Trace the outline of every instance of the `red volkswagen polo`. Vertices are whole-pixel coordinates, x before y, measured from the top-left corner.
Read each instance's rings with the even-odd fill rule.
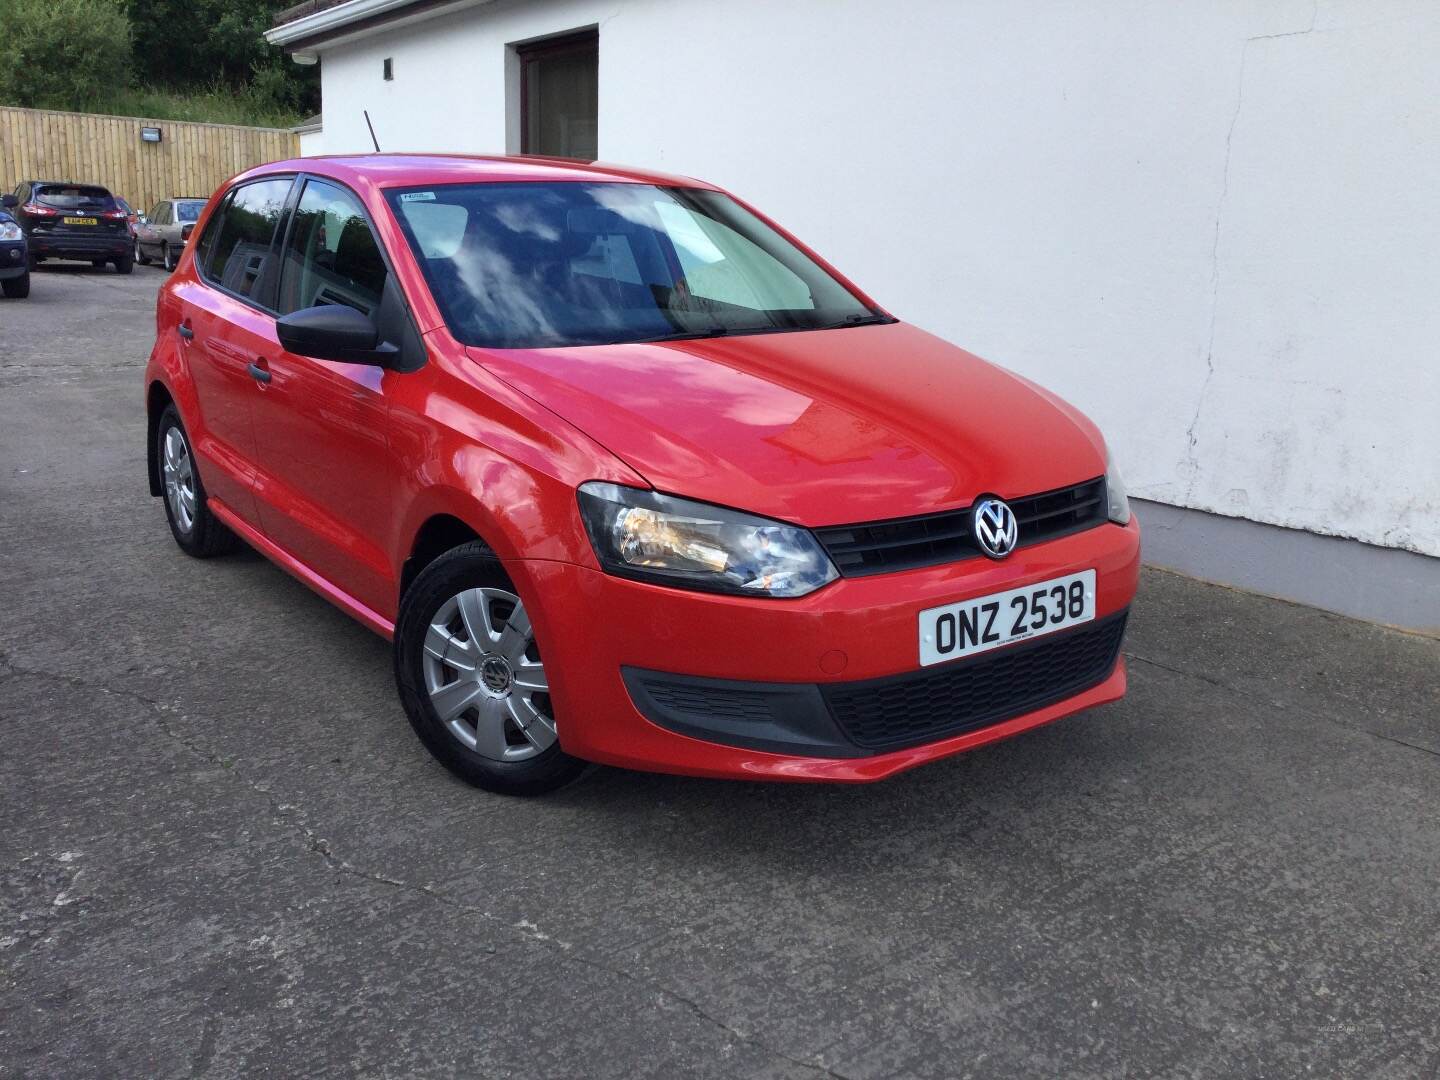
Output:
[[[158,302],[156,343],[146,371],[150,482],[182,550],[208,558],[245,541],[375,631],[392,639],[396,682],[411,724],[430,752],[460,777],[494,791],[538,794],[572,779],[588,761],[703,776],[864,782],[1032,728],[1123,694],[1122,634],[1138,576],[1139,532],[1098,430],[1049,392],[896,319],[774,223],[723,191],[691,179],[537,159],[365,156],[280,162],[241,175],[217,192]]]

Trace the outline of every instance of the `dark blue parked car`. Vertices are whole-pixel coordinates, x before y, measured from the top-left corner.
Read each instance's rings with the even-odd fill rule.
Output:
[[[28,242],[25,234],[16,220],[9,212],[15,200],[13,195],[0,196],[0,290],[6,298],[23,298],[29,295],[30,282]]]

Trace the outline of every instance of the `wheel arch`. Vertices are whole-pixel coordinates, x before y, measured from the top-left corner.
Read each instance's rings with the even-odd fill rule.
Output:
[[[402,601],[406,591],[422,570],[441,555],[465,543],[479,541],[506,566],[508,577],[524,577],[521,554],[526,548],[525,526],[502,508],[496,511],[469,492],[453,485],[438,485],[421,491],[408,510],[400,534],[396,602]]]
[[[437,512],[425,519],[414,532],[408,548],[408,553],[401,566],[399,582],[399,595],[403,597],[418,574],[445,553],[465,544],[477,541],[493,552],[495,548],[480,532],[463,519],[447,512]]]
[[[147,427],[147,464],[149,488],[151,496],[158,497],[164,495],[164,489],[158,456],[157,443],[159,420],[166,407],[174,403],[174,398],[164,383],[157,379],[152,381],[147,388],[146,397]]]

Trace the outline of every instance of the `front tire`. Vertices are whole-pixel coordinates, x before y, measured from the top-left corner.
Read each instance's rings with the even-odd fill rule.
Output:
[[[174,404],[166,405],[157,427],[157,460],[161,475],[167,519],[177,546],[195,558],[208,558],[234,551],[239,540],[210,510],[189,439]]]
[[[30,290],[30,273],[28,269],[24,274],[14,278],[7,279],[0,283],[0,289],[6,298],[21,299],[28,297]]]
[[[451,550],[424,569],[404,595],[396,628],[393,654],[397,687],[411,725],[432,756],[461,779],[491,792],[513,795],[538,795],[553,791],[580,776],[587,764],[564,753],[559,742],[548,680],[524,605],[498,560],[482,543],[472,542]]]
[[[150,265],[152,261],[150,257],[144,253],[143,249],[137,238],[134,244],[133,260],[143,265]]]

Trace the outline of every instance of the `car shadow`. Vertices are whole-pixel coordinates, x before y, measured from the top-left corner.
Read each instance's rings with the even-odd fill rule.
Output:
[[[783,868],[788,873],[830,874],[837,851],[863,859],[868,873],[902,872],[918,858],[931,859],[939,852],[976,845],[1005,848],[1021,843],[1038,822],[1063,820],[1085,799],[1115,787],[1130,769],[1116,754],[1117,741],[1107,736],[1124,703],[1106,706],[870,784],[788,783],[702,779],[596,766],[572,786],[545,797],[545,801],[583,815],[587,822],[603,821],[602,831],[625,835],[657,861],[682,865],[740,860]]]

